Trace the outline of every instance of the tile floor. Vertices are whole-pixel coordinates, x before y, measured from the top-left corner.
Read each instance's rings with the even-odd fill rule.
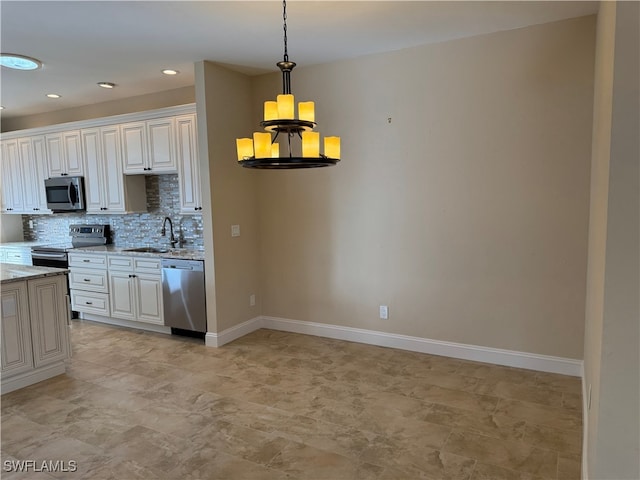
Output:
[[[580,479],[581,454],[581,392],[580,379],[321,338],[260,329],[220,349],[209,348],[196,341],[84,322],[74,322],[72,329],[73,356],[64,375],[2,396],[1,439],[2,461],[21,460],[78,462],[76,473],[2,473],[3,480],[21,478],[128,479],[331,479],[450,479],[499,480]]]

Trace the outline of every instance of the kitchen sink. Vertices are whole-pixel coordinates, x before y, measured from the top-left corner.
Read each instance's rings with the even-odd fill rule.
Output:
[[[170,250],[166,249],[159,248],[153,247],[137,247],[139,248],[135,248],[123,249],[124,252],[132,252],[151,253],[166,253]]]

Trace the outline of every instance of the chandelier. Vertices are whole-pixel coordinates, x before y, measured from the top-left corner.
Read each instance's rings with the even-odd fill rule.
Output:
[[[287,25],[286,0],[283,0],[284,54],[283,61],[276,64],[282,72],[283,94],[277,96],[277,100],[264,102],[264,119],[260,124],[266,132],[254,132],[252,138],[240,138],[236,140],[238,163],[246,168],[267,169],[289,169],[322,167],[334,165],[340,160],[340,137],[324,137],[324,152],[320,154],[320,134],[315,131],[315,102],[299,102],[296,117],[294,95],[291,94],[291,72],[297,63],[289,61],[287,46]],[[301,141],[301,156],[294,155],[291,144],[294,139]],[[277,140],[281,134],[287,151],[281,157],[280,144]]]

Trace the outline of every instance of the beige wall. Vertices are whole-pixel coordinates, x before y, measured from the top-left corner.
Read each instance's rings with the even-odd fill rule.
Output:
[[[602,2],[598,13],[595,72],[591,180],[587,287],[585,321],[585,351],[584,355],[585,389],[585,403],[588,402],[590,385],[600,385],[600,361],[601,355],[606,237],[611,126],[615,32],[615,16],[616,4],[612,2]],[[597,436],[597,419],[599,400],[598,387],[592,394],[591,402],[592,407],[588,414],[585,426],[585,438]],[[590,450],[584,458],[595,457],[595,441],[587,441]]]
[[[299,100],[315,100],[318,129],[323,135],[342,135],[342,162],[334,168],[308,171],[259,172],[261,289],[264,315],[376,330],[441,340],[582,359],[585,295],[595,20],[592,16],[312,67],[298,67],[293,73],[293,91]],[[253,95],[256,108],[279,93],[279,74],[255,78]],[[390,319],[378,319],[378,305],[389,305]]]
[[[249,295],[258,293],[258,234],[256,173],[239,167],[236,161],[235,138],[244,136],[252,128],[251,113],[250,79],[246,76],[229,70],[209,62],[200,62],[195,65],[196,81],[196,96],[201,170],[203,193],[203,227],[206,259],[205,263],[207,294],[208,331],[218,333],[259,315],[260,303],[253,307],[249,307]],[[241,237],[231,237],[231,227],[234,223],[240,225]]]
[[[640,5],[636,2],[603,2],[599,11],[594,111],[590,234],[585,346],[585,386],[592,391],[591,407],[587,410],[583,477],[594,480],[607,479],[640,479],[640,380],[637,372],[640,361],[640,234],[640,147],[638,142],[640,102]]]
[[[102,117],[143,111],[191,103],[195,103],[195,92],[193,86],[181,88],[134,97],[88,105],[34,115],[12,118],[3,118],[1,126],[2,132],[32,128],[68,122],[85,120]]]

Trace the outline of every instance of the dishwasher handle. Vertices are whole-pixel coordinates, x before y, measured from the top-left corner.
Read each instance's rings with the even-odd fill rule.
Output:
[[[203,272],[204,268],[203,261],[199,260],[185,260],[167,259],[163,259],[161,265],[163,269],[172,270],[181,270],[197,272]]]

